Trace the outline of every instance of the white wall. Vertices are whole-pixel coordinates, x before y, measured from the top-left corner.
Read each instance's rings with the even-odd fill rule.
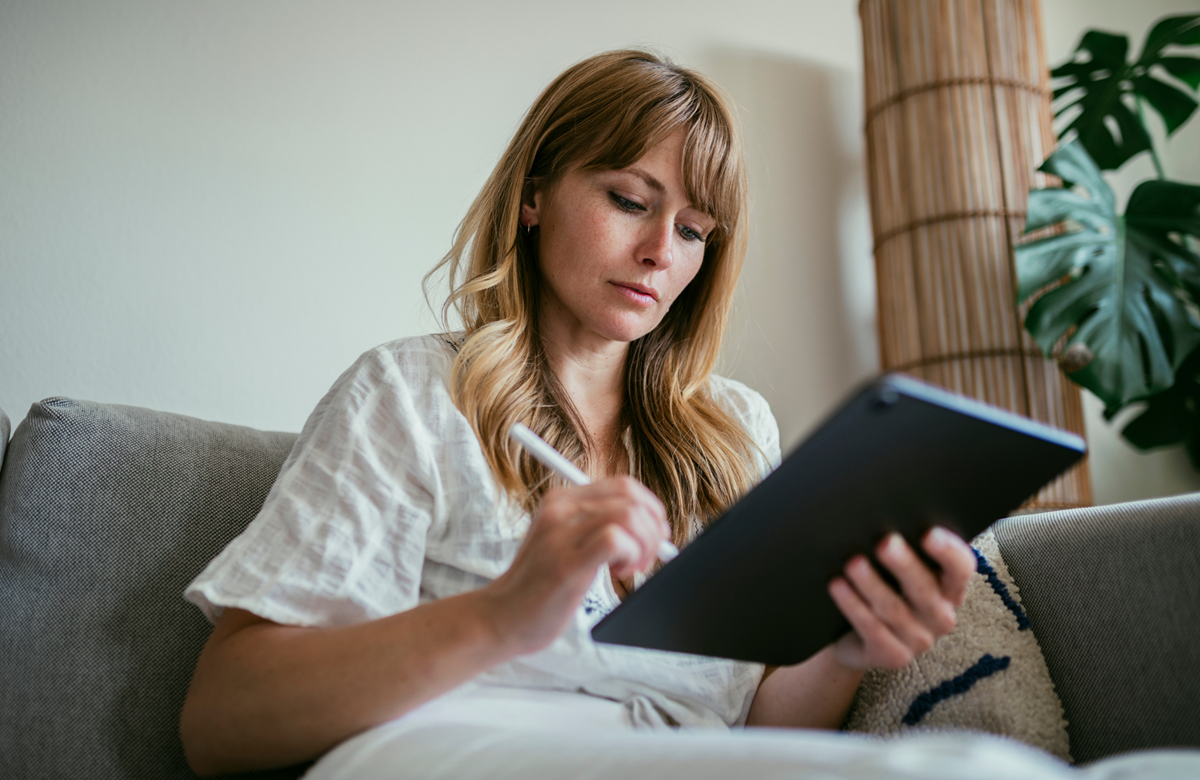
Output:
[[[573,3],[556,1],[439,3],[289,0],[183,2],[0,0],[0,404],[18,418],[35,399],[54,394],[139,405],[264,428],[296,430],[332,381],[364,348],[436,326],[420,294],[420,278],[447,248],[452,232],[532,98],[555,73],[588,54],[629,44],[653,47],[724,82],[743,109],[751,155],[755,232],[727,361],[730,372],[762,390],[776,410],[786,443],[795,443],[853,384],[875,372],[874,293],[862,165],[861,53],[856,6],[851,0],[777,0]],[[1133,454],[1090,415],[1098,501],[1200,489],[1200,480],[1177,453]],[[1194,3],[1044,0],[1048,48],[1053,61],[1065,57],[1088,25],[1133,32],[1138,41],[1150,20]],[[1167,163],[1176,177],[1200,180],[1199,119],[1173,144]]]

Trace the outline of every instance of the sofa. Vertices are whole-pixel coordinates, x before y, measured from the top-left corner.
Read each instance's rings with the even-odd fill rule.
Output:
[[[185,585],[255,516],[294,441],[295,434],[262,431],[138,408],[55,397],[34,404],[9,437],[9,421],[0,411],[0,778],[191,778],[177,734],[178,715],[195,661],[211,628],[197,609],[180,598]],[[1005,518],[992,527],[1067,716],[1071,754],[1079,764],[1137,749],[1177,746],[1200,747],[1200,576],[1200,493],[1156,500]],[[246,777],[283,778],[302,775],[303,766]]]

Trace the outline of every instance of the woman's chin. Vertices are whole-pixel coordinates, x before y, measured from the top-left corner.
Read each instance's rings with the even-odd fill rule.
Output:
[[[612,341],[627,343],[633,342],[650,332],[658,323],[658,318],[638,317],[618,317],[595,328],[595,332]]]

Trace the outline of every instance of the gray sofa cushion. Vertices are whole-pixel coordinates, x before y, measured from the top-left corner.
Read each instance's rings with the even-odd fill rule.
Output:
[[[1143,748],[1175,746],[1200,747],[1200,718],[1195,710],[1200,699],[1200,644],[1195,640],[1200,601],[1200,493],[1178,497],[1009,518],[994,526],[1000,549],[1014,579],[1065,710],[1072,755],[1083,764],[1113,754]]]
[[[0,747],[0,778],[191,778],[177,734],[179,712],[196,658],[211,629],[199,611],[180,597],[184,586],[255,516],[296,436],[270,433],[136,408],[52,398],[36,404],[14,433],[0,478]],[[260,776],[295,777],[294,769]]]
[[[11,432],[10,423],[9,419],[2,408],[0,408],[0,469],[2,469],[2,465],[4,461],[4,455]]]

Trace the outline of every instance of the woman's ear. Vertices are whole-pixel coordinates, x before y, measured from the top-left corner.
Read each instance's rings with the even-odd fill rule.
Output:
[[[527,181],[524,186],[522,194],[520,223],[527,231],[539,224],[541,193],[533,181]]]

